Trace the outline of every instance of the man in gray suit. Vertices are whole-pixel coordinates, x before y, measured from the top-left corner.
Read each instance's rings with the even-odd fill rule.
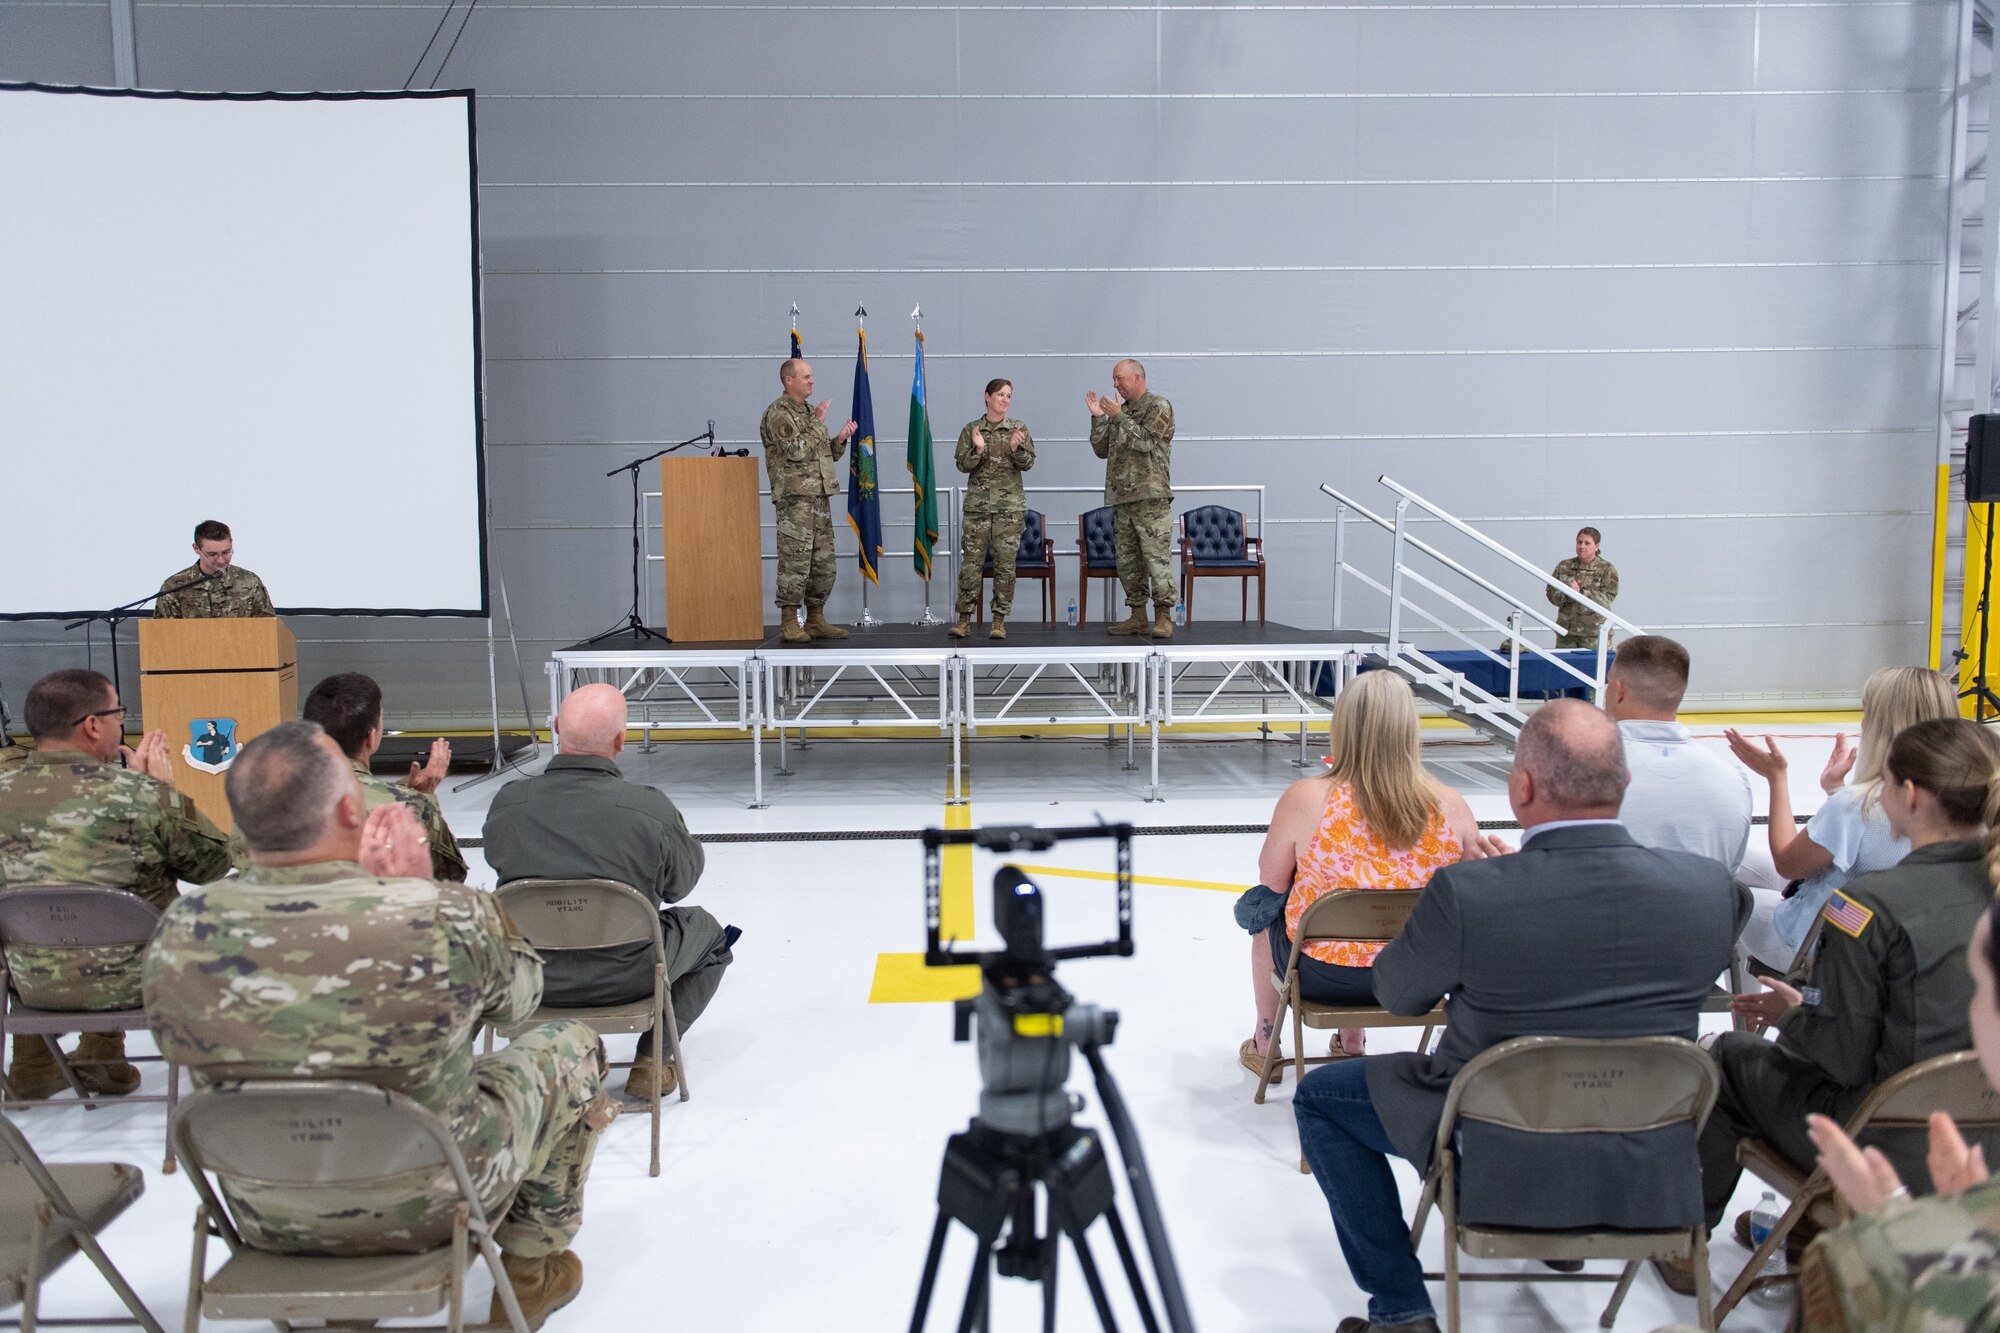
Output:
[[[1357,1283],[1370,1296],[1368,1318],[1344,1318],[1338,1333],[1436,1333],[1437,1328],[1388,1159],[1393,1152],[1426,1170],[1449,1084],[1462,1067],[1486,1048],[1518,1036],[1624,1037],[1663,1034],[1694,1038],[1702,999],[1730,960],[1740,900],[1727,869],[1706,857],[1638,846],[1616,819],[1628,777],[1619,732],[1603,713],[1577,700],[1544,705],[1522,730],[1508,784],[1509,802],[1523,830],[1521,852],[1449,866],[1434,874],[1403,931],[1373,963],[1377,1000],[1394,1013],[1417,1016],[1448,996],[1446,1032],[1436,1052],[1375,1055],[1321,1068],[1303,1080],[1293,1101],[1303,1151],[1329,1203],[1344,1256]],[[1639,1136],[1569,1136],[1561,1149],[1523,1141],[1496,1127],[1474,1126],[1461,1137],[1461,1217],[1468,1222],[1538,1227],[1691,1225],[1702,1213],[1690,1126]]]

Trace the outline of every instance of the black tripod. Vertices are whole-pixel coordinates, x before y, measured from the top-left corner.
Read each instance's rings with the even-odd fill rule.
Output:
[[[605,473],[610,478],[622,472],[630,473],[632,498],[631,521],[632,551],[632,601],[625,621],[585,641],[589,646],[611,638],[628,636],[671,643],[667,635],[646,625],[641,615],[643,550],[642,527],[642,499],[640,487],[639,470],[644,464],[693,444],[703,442],[714,445],[714,424],[711,420],[705,433],[663,448]]]
[[[1055,1328],[1059,1236],[1068,1236],[1104,1330],[1116,1329],[1103,1282],[1086,1238],[1086,1228],[1099,1217],[1105,1218],[1147,1333],[1159,1330],[1137,1263],[1136,1256],[1116,1206],[1113,1183],[1104,1149],[1094,1133],[1073,1125],[1039,1136],[1019,1136],[994,1130],[973,1120],[967,1131],[949,1138],[939,1188],[939,1208],[911,1324],[911,1333],[922,1333],[950,1222],[957,1219],[976,1235],[978,1246],[958,1326],[959,1333],[988,1330],[993,1267],[997,1264],[1001,1276],[1031,1279],[1041,1284],[1044,1331]],[[1037,1234],[1037,1186],[1047,1198],[1048,1235]]]
[[[1984,504],[1985,514],[1981,594],[1976,613],[1978,642],[1976,673],[1971,684],[1959,694],[1960,698],[1975,699],[1976,719],[1983,723],[1988,719],[1989,704],[1995,716],[2000,716],[2000,697],[1990,687],[1988,679],[1988,643],[1993,572],[1994,524],[1994,503]]]

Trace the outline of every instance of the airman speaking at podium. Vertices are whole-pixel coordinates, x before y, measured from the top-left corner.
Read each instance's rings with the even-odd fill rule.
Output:
[[[194,548],[198,556],[196,563],[164,580],[153,611],[154,618],[235,618],[275,616],[275,610],[260,577],[233,564],[233,540],[228,526],[216,520],[204,520],[194,530]]]

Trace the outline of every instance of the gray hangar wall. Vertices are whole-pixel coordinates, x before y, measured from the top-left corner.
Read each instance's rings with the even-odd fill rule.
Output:
[[[1082,399],[1124,354],[1141,357],[1179,415],[1175,473],[1185,507],[1215,484],[1263,485],[1273,619],[1323,625],[1329,617],[1332,513],[1322,480],[1387,510],[1386,472],[1547,567],[1567,553],[1575,526],[1595,522],[1625,581],[1619,612],[1691,645],[1704,699],[1852,700],[1873,667],[1925,658],[1954,5],[1946,2],[1771,4],[612,4],[485,0],[466,23],[437,84],[478,90],[493,570],[505,580],[535,689],[546,652],[617,622],[628,598],[627,488],[606,470],[715,421],[725,443],[754,446],[795,301],[822,395],[848,410],[857,304],[866,304],[883,485],[901,485],[915,304],[923,305],[940,482],[953,480],[949,446],[990,376],[1008,376],[1041,449],[1035,484],[1096,485]],[[444,13],[440,4],[135,0],[139,83],[179,89],[377,89],[401,87]],[[486,708],[485,629],[478,622],[302,620],[303,677],[356,668],[381,677],[400,719],[473,720]],[[102,0],[0,3],[0,79],[111,82],[111,16]],[[79,639],[40,623],[0,627],[14,698],[39,671],[82,660]],[[907,555],[887,556],[874,608],[907,620],[923,601]],[[851,620],[861,605],[850,536],[837,516],[844,563],[831,611]],[[1087,494],[1041,496],[1062,551]],[[910,549],[909,499],[884,497],[886,546]],[[248,566],[271,515],[229,514]],[[416,82],[428,84],[465,11],[452,11]],[[1210,583],[1199,609],[1233,614],[1234,592]],[[1063,561],[1058,604],[1074,595],[1074,559]],[[423,497],[384,492],[422,522]],[[1533,581],[1482,563],[1523,593]]]

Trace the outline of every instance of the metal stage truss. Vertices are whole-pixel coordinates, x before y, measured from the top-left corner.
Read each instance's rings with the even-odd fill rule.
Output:
[[[1138,771],[1137,744],[1143,735],[1148,753],[1147,801],[1165,799],[1160,766],[1163,728],[1194,724],[1297,727],[1300,765],[1308,764],[1308,730],[1325,725],[1329,705],[1311,691],[1317,663],[1335,662],[1344,681],[1363,658],[1387,652],[1383,636],[1352,630],[1310,630],[1276,624],[1209,622],[1179,627],[1171,640],[1109,637],[1098,625],[1079,629],[1011,620],[1005,642],[987,641],[980,625],[971,638],[953,641],[936,628],[892,626],[856,631],[850,639],[786,646],[770,626],[762,642],[666,644],[630,639],[567,647],[554,653],[549,668],[552,713],[564,694],[592,680],[616,684],[631,700],[632,724],[649,748],[656,732],[733,730],[745,734],[751,748],[752,809],[766,806],[763,742],[769,732],[779,740],[778,774],[791,774],[791,746],[868,728],[934,735],[950,744],[950,799],[963,800],[966,744],[979,733],[1054,726],[1104,728],[1108,744],[1125,731],[1128,770]]]

